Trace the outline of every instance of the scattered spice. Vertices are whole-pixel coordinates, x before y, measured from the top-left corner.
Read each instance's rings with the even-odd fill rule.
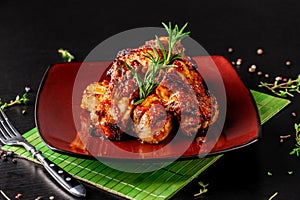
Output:
[[[291,61],[287,60],[285,63],[286,66],[289,66],[293,63]]]
[[[21,113],[22,113],[24,116],[27,112],[24,108]]]
[[[278,76],[275,78],[275,81],[281,81],[282,79],[282,77]]]
[[[198,182],[199,186],[201,186],[199,193],[194,194],[194,197],[199,196],[207,192],[208,191],[207,186],[210,184],[205,184],[201,181]]]
[[[254,64],[250,66],[248,70],[251,74],[252,73],[256,71],[256,64],[255,66]]]
[[[260,47],[258,50],[257,48],[257,53],[258,55],[262,55],[264,53],[262,49]]]
[[[27,93],[31,91],[31,88],[28,86],[27,86],[24,88],[26,93]]]
[[[271,200],[278,195],[278,192],[276,192],[267,200]]]
[[[14,197],[17,199],[19,199],[23,197],[24,196],[20,193],[19,193]]]
[[[257,75],[261,76],[263,74],[262,71],[258,71],[257,74]]]
[[[238,58],[236,62],[236,65],[240,66],[242,63],[242,59],[240,58]]]

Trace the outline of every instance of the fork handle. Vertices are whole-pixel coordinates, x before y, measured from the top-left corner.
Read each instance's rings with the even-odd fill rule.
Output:
[[[41,152],[37,151],[34,147],[29,144],[25,143],[25,145],[23,144],[28,151],[32,154],[34,158],[38,159],[40,162],[53,178],[65,189],[75,196],[80,197],[85,197],[86,195],[86,191],[83,185],[81,184],[69,174],[61,168],[42,155]]]

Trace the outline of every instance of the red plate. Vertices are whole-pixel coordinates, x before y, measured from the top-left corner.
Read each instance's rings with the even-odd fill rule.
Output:
[[[77,155],[92,156],[100,158],[117,159],[136,159],[140,160],[155,159],[193,158],[224,152],[245,146],[252,143],[258,139],[260,132],[260,123],[256,106],[250,92],[245,86],[235,70],[228,60],[221,56],[197,56],[193,58],[199,67],[199,71],[212,91],[220,102],[220,116],[215,124],[209,128],[209,136],[206,142],[202,143],[183,137],[170,137],[165,141],[157,145],[153,144],[143,144],[139,141],[135,139],[131,139],[123,141],[111,141],[91,136],[88,132],[89,122],[89,116],[82,111],[80,104],[83,91],[95,78],[99,80],[99,75],[104,73],[110,62],[68,63],[61,63],[50,66],[44,77],[39,89],[35,115],[37,127],[42,138],[49,147],[53,150],[62,153],[69,153]],[[223,82],[216,81],[217,74],[219,74]],[[218,73],[214,70],[218,69]]]

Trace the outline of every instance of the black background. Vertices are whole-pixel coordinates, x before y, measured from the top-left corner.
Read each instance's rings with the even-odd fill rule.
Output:
[[[18,95],[24,93],[24,87],[29,85],[32,89],[28,96],[31,100],[30,105],[12,107],[6,113],[21,132],[25,132],[35,127],[34,116],[34,106],[37,89],[44,73],[49,65],[63,61],[56,49],[61,48],[69,49],[75,56],[78,61],[83,60],[94,47],[109,37],[126,30],[143,27],[161,27],[161,22],[171,22],[180,26],[187,22],[192,38],[199,42],[211,55],[223,55],[232,62],[241,57],[244,63],[237,69],[248,88],[270,93],[262,88],[258,88],[259,81],[267,81],[272,82],[276,76],[296,78],[300,71],[300,11],[300,1],[290,0],[281,1],[277,0],[243,1],[236,0],[228,1],[157,1],[80,1],[76,0],[60,1],[56,0],[46,1],[42,0],[34,1],[1,0],[0,6],[0,98],[6,102]],[[299,182],[300,178],[300,158],[288,154],[294,146],[294,123],[300,123],[300,117],[291,117],[292,112],[300,113],[299,102],[300,98],[298,94],[293,98],[288,98],[293,102],[272,119],[262,126],[262,137],[256,143],[244,148],[227,153],[214,165],[176,194],[172,199],[194,199],[193,195],[199,191],[198,181],[209,183],[208,192],[198,199],[267,199],[278,191],[278,195],[273,199],[287,199],[291,200],[300,198]],[[18,159],[18,164],[0,161],[0,189],[12,198],[18,193],[23,193],[23,199],[35,199],[38,195],[47,199],[52,195],[57,199],[74,199],[57,186],[40,166],[27,161]],[[120,198],[87,185],[88,190],[87,199],[114,199]],[[269,78],[248,72],[248,68],[253,64],[257,65],[257,70],[269,74]],[[293,135],[283,143],[279,143],[279,136],[288,134]],[[264,54],[260,56],[256,54],[257,48],[263,48]],[[285,66],[286,60],[291,60],[292,66]],[[235,50],[232,54],[227,51],[230,46]],[[23,109],[27,109],[27,115],[20,114]],[[290,176],[287,171],[294,171]],[[274,175],[268,176],[268,171]]]

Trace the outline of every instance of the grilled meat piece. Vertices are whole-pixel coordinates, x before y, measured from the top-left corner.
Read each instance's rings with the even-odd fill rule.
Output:
[[[145,100],[134,109],[133,113],[134,131],[139,138],[140,138],[142,142],[153,143],[158,143],[163,140],[168,136],[171,131],[173,127],[172,119],[172,115],[166,111],[160,99],[154,94],[148,96]]]
[[[167,111],[174,113],[180,123],[180,128],[183,133],[188,136],[193,136],[206,130],[210,124],[212,124],[216,121],[218,114],[218,105],[214,96],[210,94],[201,76],[193,64],[187,59],[178,59],[172,63],[178,67],[170,68],[166,71],[163,79],[160,83],[156,90],[156,94],[162,99]]]

